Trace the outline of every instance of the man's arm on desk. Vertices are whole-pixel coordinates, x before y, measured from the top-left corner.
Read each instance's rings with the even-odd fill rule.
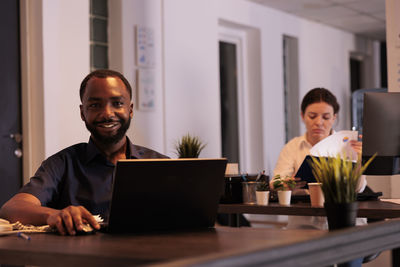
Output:
[[[27,193],[18,193],[3,205],[0,211],[0,217],[8,220],[12,222],[19,221],[24,224],[43,225],[47,224],[54,228],[56,228],[61,235],[69,234],[70,235],[75,235],[77,231],[83,231],[83,223],[88,222],[94,229],[100,229],[100,226],[90,212],[82,206],[69,206],[61,210],[54,209],[47,207],[42,207],[39,199],[32,195]]]

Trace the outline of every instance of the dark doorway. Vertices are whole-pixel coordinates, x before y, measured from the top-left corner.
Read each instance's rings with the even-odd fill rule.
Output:
[[[19,190],[22,183],[22,153],[21,148],[22,144],[21,127],[21,110],[20,97],[21,93],[20,84],[20,50],[19,27],[19,1],[13,0],[2,0],[0,3],[0,32],[2,39],[0,46],[0,80],[2,84],[0,102],[0,164],[0,206]]]
[[[381,61],[380,61],[381,79],[381,88],[388,88],[387,77],[387,53],[386,42],[381,42],[380,45],[380,57]]]
[[[237,69],[236,46],[235,44],[224,42],[219,42],[220,73],[220,85],[221,107],[221,121],[222,143],[222,156],[227,158],[229,162],[239,163],[239,134],[238,111],[237,86]]]
[[[350,76],[351,92],[355,92],[354,91],[362,88],[362,70],[363,64],[362,60],[354,58],[350,58]]]

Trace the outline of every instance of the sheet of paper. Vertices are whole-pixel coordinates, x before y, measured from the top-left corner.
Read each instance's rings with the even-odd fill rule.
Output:
[[[340,131],[334,133],[326,138],[322,140],[311,148],[310,153],[312,156],[325,157],[336,157],[339,153],[342,157],[345,155],[353,160],[357,160],[357,154],[351,147],[349,141],[358,139],[358,131]]]
[[[383,198],[379,199],[382,201],[398,204],[400,204],[400,199],[382,199]]]

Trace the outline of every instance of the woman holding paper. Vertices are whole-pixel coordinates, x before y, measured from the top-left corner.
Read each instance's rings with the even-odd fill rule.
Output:
[[[282,176],[292,176],[296,173],[306,156],[309,155],[311,148],[319,142],[329,136],[334,132],[332,128],[337,118],[337,115],[340,107],[334,95],[328,90],[324,88],[314,88],[307,93],[304,97],[301,104],[301,117],[306,128],[306,132],[304,135],[294,138],[287,143],[281,151],[274,171],[274,175],[279,174]],[[358,141],[352,140],[349,141],[351,146],[357,153],[361,154],[362,143]]]
[[[303,136],[295,137],[286,144],[281,151],[274,171],[274,177],[278,174],[283,177],[287,176],[294,177],[306,156],[310,154],[310,150],[319,142],[334,133],[333,126],[336,120],[340,107],[335,96],[328,90],[324,88],[314,88],[307,93],[304,97],[301,104],[301,117],[306,128],[306,132]],[[297,216],[294,218],[289,218],[288,228],[312,228],[327,229],[326,217],[315,217],[309,216],[307,217]],[[356,140],[350,140],[349,143],[351,147],[357,154],[361,154],[362,143]],[[363,191],[366,185],[365,177],[362,177],[359,187],[359,192]],[[274,182],[272,178],[271,185]],[[299,184],[302,186],[305,184]]]

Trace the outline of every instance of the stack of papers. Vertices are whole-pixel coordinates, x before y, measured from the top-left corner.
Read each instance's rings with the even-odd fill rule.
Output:
[[[48,225],[38,226],[28,225],[24,225],[19,222],[11,223],[8,221],[4,219],[0,219],[0,236],[3,235],[7,235],[21,233],[37,233],[50,232],[54,232],[54,230]]]

